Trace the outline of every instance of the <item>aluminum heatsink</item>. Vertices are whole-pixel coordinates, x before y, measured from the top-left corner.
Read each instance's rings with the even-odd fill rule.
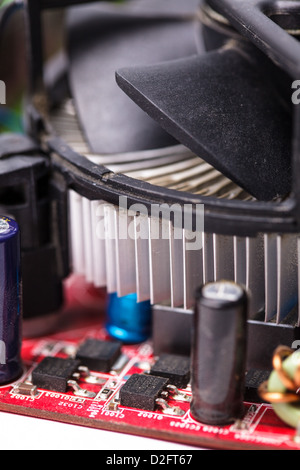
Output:
[[[133,214],[103,200],[90,200],[70,189],[69,193],[71,248],[71,255],[74,272],[84,275],[88,281],[99,287],[106,287],[109,293],[117,292],[120,297],[136,292],[139,301],[151,300],[152,304],[162,304],[189,309],[193,307],[195,289],[203,283],[225,279],[233,280],[246,286],[251,294],[251,319],[259,318],[266,322],[284,323],[288,315],[297,305],[299,281],[298,258],[299,248],[297,234],[275,234],[261,233],[255,237],[230,236],[204,232],[200,234],[202,242],[198,250],[187,250],[186,245],[189,241],[183,228],[181,237],[174,238],[174,225],[169,221],[167,238],[152,239],[151,234],[151,218],[141,214]],[[202,194],[221,199],[255,202],[254,198],[183,146],[179,145],[158,150],[115,155],[98,155],[91,152],[82,132],[71,100],[67,100],[60,108],[51,114],[50,121],[55,132],[73,149],[97,165],[104,165],[115,173],[121,173],[166,188],[189,190],[190,194]],[[119,238],[119,226],[122,216],[131,228],[131,237]],[[140,237],[141,226],[145,228],[146,236]]]

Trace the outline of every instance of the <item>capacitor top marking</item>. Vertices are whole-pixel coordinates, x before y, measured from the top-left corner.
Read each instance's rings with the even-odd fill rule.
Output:
[[[231,282],[226,282],[222,281],[224,282],[219,282],[209,283],[203,287],[202,292],[203,297],[209,299],[232,302],[238,301],[244,294],[243,289],[238,284]]]

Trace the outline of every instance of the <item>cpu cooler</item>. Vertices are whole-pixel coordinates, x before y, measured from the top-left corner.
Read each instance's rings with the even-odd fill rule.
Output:
[[[269,368],[271,355],[278,344],[292,344],[299,336],[298,292],[299,288],[299,269],[300,195],[298,177],[300,170],[299,106],[292,103],[292,85],[300,76],[299,1],[208,0],[201,3],[197,0],[144,0],[115,3],[68,0],[27,0],[24,4],[17,2],[7,6],[1,17],[1,26],[8,25],[9,14],[23,6],[27,25],[29,78],[24,109],[25,136],[2,136],[0,169],[7,192],[2,191],[1,209],[16,217],[29,232],[27,245],[23,244],[23,255],[28,272],[24,279],[28,300],[24,318],[60,310],[61,282],[71,272],[84,275],[87,281],[121,297],[135,292],[139,301],[150,300],[153,306],[153,341],[158,352],[189,351],[191,320],[196,288],[210,281],[231,280],[244,285],[251,296],[248,341],[248,367]],[[64,7],[62,49],[45,58],[41,23],[43,12]],[[164,204],[172,209],[166,237],[152,237],[151,208]],[[193,218],[192,226],[180,225],[181,237],[176,236],[176,212],[183,213],[184,207],[189,207]],[[191,231],[202,238],[198,250],[186,250]],[[32,290],[37,278],[41,300],[35,309],[32,305]],[[197,206],[204,207],[204,231],[197,228]],[[134,234],[130,237],[119,237],[119,227],[123,220]],[[18,188],[23,200],[15,198],[7,205],[7,194],[16,196]],[[26,213],[36,215],[28,225]],[[31,193],[24,190],[30,179]],[[139,237],[142,226],[147,236]],[[120,208],[120,198],[127,203]],[[41,237],[34,241],[38,229]],[[158,217],[161,227],[165,221]]]

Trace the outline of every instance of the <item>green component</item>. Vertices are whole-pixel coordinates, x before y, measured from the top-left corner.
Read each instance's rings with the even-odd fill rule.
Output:
[[[10,132],[23,133],[23,128],[22,117],[19,111],[17,110],[7,108],[9,107],[1,106],[0,111],[0,133],[5,132]]]
[[[295,403],[279,404],[272,404],[274,410],[277,415],[287,424],[292,427],[297,428],[300,422],[300,401]],[[292,380],[295,375],[296,371],[300,365],[300,351],[297,351],[284,360],[282,365],[283,369],[288,375]],[[286,393],[287,391],[286,387],[282,383],[276,371],[273,371],[270,376],[268,383],[268,391],[273,392]]]
[[[0,0],[0,7],[2,7],[8,5],[10,2],[11,4],[13,0],[2,0],[2,1]]]

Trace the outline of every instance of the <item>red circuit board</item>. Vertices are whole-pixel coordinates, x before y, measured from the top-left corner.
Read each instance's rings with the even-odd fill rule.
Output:
[[[23,340],[23,352],[24,374],[15,383],[0,387],[0,410],[35,417],[106,430],[160,439],[190,445],[196,448],[239,449],[273,449],[300,450],[300,444],[295,439],[295,430],[286,426],[275,414],[270,404],[245,403],[246,413],[242,421],[226,427],[209,426],[195,421],[191,416],[188,401],[183,402],[169,399],[170,407],[180,407],[184,415],[166,415],[161,408],[153,412],[119,406],[116,400],[119,390],[128,378],[135,373],[144,373],[153,360],[152,346],[151,341],[138,345],[122,345],[123,365],[120,370],[109,373],[93,373],[101,383],[88,384],[83,377],[77,381],[80,387],[95,393],[95,398],[85,398],[76,396],[72,390],[62,393],[39,389],[37,395],[33,396],[16,393],[16,385],[30,380],[31,371],[45,356],[66,357],[86,338],[108,339],[101,317],[95,322],[94,315],[91,324],[82,326],[80,320],[78,326],[74,320],[71,328],[64,325],[59,332],[43,337]],[[101,391],[105,388],[109,390],[109,396],[101,399]],[[189,387],[183,391],[188,397],[192,394]]]

